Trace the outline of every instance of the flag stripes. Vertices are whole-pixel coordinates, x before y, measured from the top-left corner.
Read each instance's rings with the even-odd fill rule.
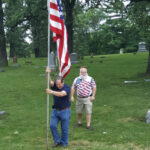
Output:
[[[52,29],[53,35],[53,39],[57,44],[57,48],[59,64],[59,74],[64,78],[69,72],[71,68],[71,64],[68,51],[68,39],[67,30],[64,21],[63,13],[61,4],[61,0],[49,0],[48,3],[49,18],[50,26],[51,31]]]

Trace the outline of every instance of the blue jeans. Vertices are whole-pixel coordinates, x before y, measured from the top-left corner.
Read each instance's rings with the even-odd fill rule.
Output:
[[[59,111],[60,110],[53,109],[52,111],[50,123],[50,127],[53,137],[54,142],[56,143],[60,143],[64,146],[67,146],[68,145],[68,141],[69,127],[69,122],[71,114],[71,109],[67,109]],[[61,138],[58,132],[58,124],[60,120],[61,124]]]

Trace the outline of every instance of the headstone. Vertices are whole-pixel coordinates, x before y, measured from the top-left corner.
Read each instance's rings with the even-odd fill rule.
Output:
[[[13,63],[17,63],[17,56],[14,56],[13,59]]]
[[[146,123],[148,123],[149,125],[150,121],[150,108],[147,112],[146,117]]]
[[[0,72],[5,72],[5,70],[1,69],[0,68]]]
[[[56,68],[56,57],[54,53],[52,51],[50,54],[50,64],[49,65],[52,70],[55,70]]]
[[[134,83],[138,82],[136,81],[124,81],[125,84]]]
[[[147,50],[146,51],[146,46],[145,42],[139,42],[138,47],[138,52],[146,52]]]
[[[9,57],[8,55],[7,58],[8,62],[10,58]]]
[[[4,111],[0,111],[0,115],[3,115],[7,112]]]
[[[145,79],[144,78],[145,82],[150,82],[150,79]]]
[[[71,53],[70,56],[71,64],[77,64],[78,62],[77,57],[77,53]]]
[[[120,50],[120,54],[123,54],[124,53],[124,49],[122,47]]]

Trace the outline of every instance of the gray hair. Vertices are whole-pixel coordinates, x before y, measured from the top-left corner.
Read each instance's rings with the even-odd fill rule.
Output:
[[[87,72],[87,67],[85,66],[81,66],[80,69],[80,73],[83,68],[86,69]]]
[[[58,80],[62,81],[61,82],[62,84],[64,80],[62,76],[57,75],[55,79],[55,81]]]

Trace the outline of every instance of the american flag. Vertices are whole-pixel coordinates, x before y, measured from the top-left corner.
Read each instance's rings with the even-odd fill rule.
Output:
[[[61,0],[48,0],[48,7],[49,17],[50,29],[52,30],[53,34],[53,39],[57,44],[57,48],[59,64],[59,74],[64,78],[69,72],[71,68],[71,64],[68,51],[68,37],[66,27],[64,21],[63,11],[61,3]]]

